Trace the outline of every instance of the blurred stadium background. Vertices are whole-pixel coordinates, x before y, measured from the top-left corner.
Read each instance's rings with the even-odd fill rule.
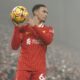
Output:
[[[80,4],[80,0],[0,0],[0,80],[12,80],[15,75],[17,61],[19,54],[19,50],[16,51],[12,50],[10,44],[13,31],[13,24],[11,23],[10,16],[10,12],[13,8],[14,7],[18,5],[22,5],[27,7],[28,8],[30,13],[31,13],[31,9],[33,6],[34,5],[38,3],[43,3],[47,5],[49,10],[49,15],[48,19],[46,23],[47,24],[53,25],[53,26],[55,30],[55,38],[54,42],[50,45],[48,47],[47,54],[46,59],[47,57],[47,80],[80,80]]]

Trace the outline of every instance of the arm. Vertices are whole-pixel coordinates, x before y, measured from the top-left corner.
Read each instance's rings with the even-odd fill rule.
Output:
[[[35,16],[33,19],[29,19],[29,22],[28,22],[30,25],[31,27],[32,25],[31,30],[33,33],[33,35],[34,33],[36,37],[37,36],[39,38],[47,45],[51,43],[53,39],[54,35],[54,30],[50,27],[45,27],[47,26],[41,27],[36,26],[38,25],[38,22],[35,18]]]
[[[17,25],[14,29],[13,35],[12,39],[11,44],[12,49],[17,50],[19,47],[21,43],[22,39],[22,33],[20,31],[20,27],[17,27]]]
[[[36,30],[37,35],[41,38],[44,43],[48,45],[49,44],[52,42],[54,35],[54,29],[53,31],[52,27],[47,27],[45,26],[42,28],[35,26],[33,28],[35,32]]]

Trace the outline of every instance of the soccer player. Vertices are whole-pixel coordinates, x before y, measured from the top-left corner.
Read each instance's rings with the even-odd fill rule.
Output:
[[[32,10],[33,16],[33,18],[30,18],[27,24],[25,25],[19,26],[21,25],[17,24],[13,21],[15,28],[14,26],[14,31],[11,43],[12,49],[17,50],[20,46],[21,48],[20,54],[21,53],[19,57],[16,73],[15,80],[46,80],[46,54],[47,46],[52,42],[54,34],[54,29],[50,26],[48,26],[44,25],[44,23],[46,19],[48,14],[48,10],[46,6],[47,5],[40,4],[38,4],[34,6]]]

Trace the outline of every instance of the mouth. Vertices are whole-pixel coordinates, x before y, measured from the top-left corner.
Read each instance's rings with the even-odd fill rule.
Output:
[[[43,17],[42,22],[45,22],[46,20],[46,18],[44,18]]]
[[[48,17],[43,17],[43,20],[46,20],[47,18]]]

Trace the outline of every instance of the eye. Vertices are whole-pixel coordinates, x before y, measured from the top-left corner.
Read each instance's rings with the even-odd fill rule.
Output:
[[[43,12],[49,14],[47,13],[49,12],[44,10]]]

